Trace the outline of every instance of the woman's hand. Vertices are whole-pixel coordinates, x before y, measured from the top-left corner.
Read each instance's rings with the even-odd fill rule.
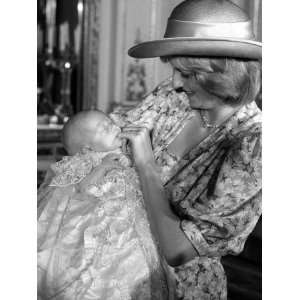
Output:
[[[121,138],[125,138],[129,140],[131,144],[132,148],[133,156],[134,161],[137,167],[151,166],[154,167],[155,165],[155,160],[152,148],[150,137],[150,129],[146,127],[136,126],[131,126],[133,125],[122,128],[122,132],[120,136]]]

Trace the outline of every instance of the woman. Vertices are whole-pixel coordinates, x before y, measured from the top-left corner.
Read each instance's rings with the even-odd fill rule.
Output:
[[[156,235],[162,251],[174,275],[177,299],[227,299],[226,278],[220,260],[223,255],[240,253],[248,236],[253,229],[261,213],[261,113],[254,101],[260,90],[261,76],[259,60],[261,56],[261,44],[255,41],[253,37],[251,21],[241,9],[228,0],[188,0],[175,7],[169,19],[164,39],[138,44],[129,50],[129,55],[138,58],[159,57],[173,66],[173,78],[163,83],[136,108],[124,114],[112,114],[113,118],[123,127],[123,137],[130,140],[136,167],[140,177],[144,197],[152,229]]]

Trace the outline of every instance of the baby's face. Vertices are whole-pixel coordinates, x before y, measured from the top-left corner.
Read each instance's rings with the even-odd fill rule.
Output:
[[[96,126],[96,130],[93,141],[93,149],[97,151],[109,151],[114,150],[122,146],[122,141],[119,137],[120,132],[121,134],[121,129],[117,126],[114,123],[111,119],[107,117],[103,117],[97,124]]]

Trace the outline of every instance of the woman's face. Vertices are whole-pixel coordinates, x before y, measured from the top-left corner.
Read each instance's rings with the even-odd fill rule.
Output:
[[[94,143],[93,148],[97,151],[109,151],[114,150],[122,146],[122,141],[119,137],[120,132],[121,134],[121,129],[117,126],[114,123],[110,118],[106,117],[101,119],[98,123],[96,127],[96,133],[94,137]]]
[[[201,109],[205,110],[210,109],[214,109],[222,103],[222,100],[211,94],[210,94],[203,89],[192,72],[184,71],[177,68],[173,66],[173,76],[172,81],[174,89],[182,88],[187,95],[189,99],[190,105],[192,109]],[[172,66],[172,61],[171,64]]]

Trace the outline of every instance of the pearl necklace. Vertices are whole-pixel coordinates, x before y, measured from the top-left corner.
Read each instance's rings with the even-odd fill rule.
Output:
[[[208,118],[204,115],[203,114],[203,110],[199,110],[200,116],[203,123],[203,127],[206,128],[214,129],[218,128],[218,125],[214,125],[210,123],[209,124]]]

